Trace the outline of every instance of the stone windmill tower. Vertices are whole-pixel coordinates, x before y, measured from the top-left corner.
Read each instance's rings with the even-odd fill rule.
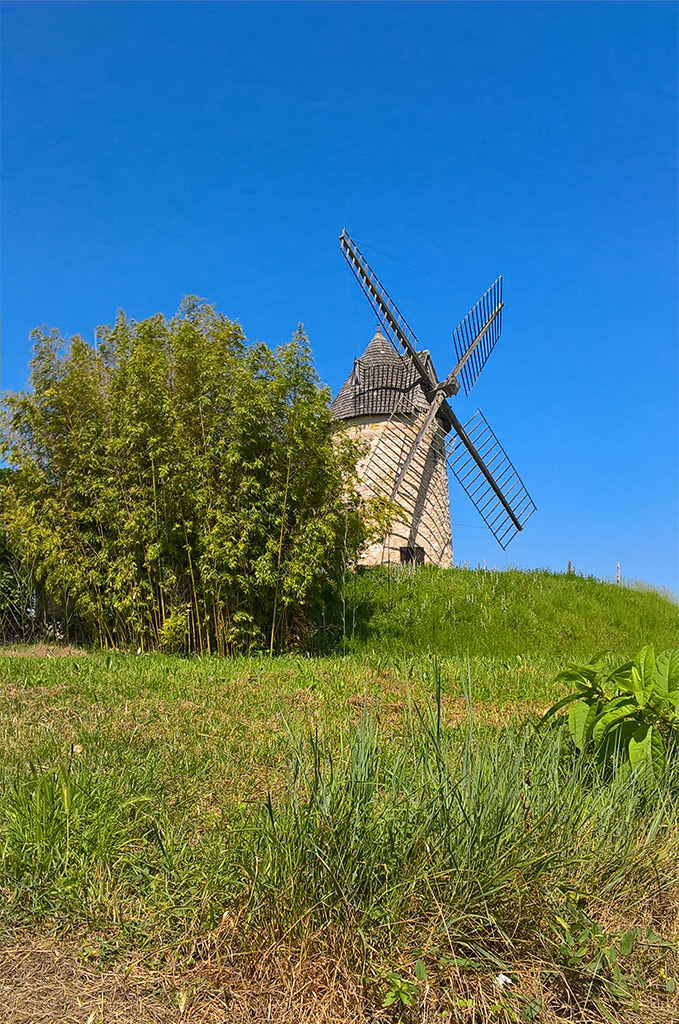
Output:
[[[439,382],[429,351],[419,349],[416,337],[345,230],[340,237],[341,249],[377,315],[381,325],[331,405],[331,411],[348,431],[366,442],[367,452],[358,467],[364,497],[381,497],[394,503],[399,511],[388,536],[367,550],[361,562],[371,565],[395,562],[452,566],[453,559],[447,467],[451,468],[501,546],[505,548],[535,510],[535,505],[509,459],[479,409],[463,427],[447,401],[458,392],[461,384],[468,395],[501,332],[502,278],[498,278],[452,334],[458,362],[445,379]]]
[[[349,433],[367,443],[369,449],[358,467],[362,493],[366,497],[380,496],[391,500],[396,479],[417,435],[419,418],[430,409],[423,386],[412,365],[401,355],[378,329],[362,356],[355,360],[353,370],[330,407],[334,417],[343,421]],[[382,543],[372,545],[361,560],[370,565],[392,562],[430,563],[449,568],[453,562],[447,470],[444,445],[444,426],[435,419],[426,444],[420,445],[409,467],[402,485],[392,499],[403,510]],[[434,380],[435,373],[428,351],[421,354]]]

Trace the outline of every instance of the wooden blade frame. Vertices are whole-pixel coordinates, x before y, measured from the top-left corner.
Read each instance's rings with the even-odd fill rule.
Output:
[[[394,500],[404,484],[410,466],[435,417],[439,415],[446,431],[454,429],[455,433],[445,444],[448,464],[502,547],[505,548],[535,510],[535,505],[505,452],[479,410],[464,427],[454,413],[445,398],[459,391],[458,370],[462,374],[466,392],[472,387],[500,334],[502,302],[502,277],[497,279],[453,333],[459,363],[441,385],[432,380],[416,349],[418,339],[344,228],[340,237],[340,248],[392,344],[398,352],[399,346],[414,365],[431,406],[394,483],[390,497]]]
[[[468,395],[485,364],[501,333],[502,310],[504,304],[502,298],[502,276],[499,276],[458,326],[453,333],[453,341],[458,362],[453,372],[456,377],[460,377],[466,395]]]
[[[536,507],[505,451],[479,409],[464,426],[456,427],[456,436],[452,435],[446,445],[449,466],[494,535],[502,547],[506,548],[517,532],[521,531]]]
[[[428,399],[432,399],[439,385],[430,377],[426,367],[417,350],[417,338],[396,306],[345,229],[343,229],[339,240],[341,250],[375,312],[389,339],[397,350],[401,348],[406,356],[413,364],[421,380]],[[451,381],[448,393],[452,394],[457,392],[459,385]],[[443,415],[450,411],[448,404],[443,402]]]
[[[440,416],[448,431],[456,420],[446,400],[446,396],[457,392],[459,386],[453,372],[441,386],[431,378],[416,349],[418,342],[412,330],[344,228],[340,237],[340,248],[375,312],[389,339],[397,351],[401,348],[404,354],[413,364],[421,380],[427,398],[431,403],[431,407],[396,478],[390,498],[395,501],[417,452],[435,417]]]
[[[442,403],[445,399],[443,392],[439,392],[434,398],[428,412],[423,416],[422,421],[409,453],[403,463],[395,480],[391,496],[391,500],[395,500],[404,481],[420,446],[425,437],[430,431]]]

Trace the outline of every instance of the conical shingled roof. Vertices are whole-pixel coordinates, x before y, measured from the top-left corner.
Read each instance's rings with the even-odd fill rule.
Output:
[[[397,409],[404,413],[426,411],[429,407],[418,373],[410,361],[399,353],[378,328],[363,355],[354,361],[354,368],[330,406],[331,413],[338,419],[343,420],[361,416],[380,415],[390,415]],[[424,350],[419,353],[425,364],[433,381],[437,382],[429,352]]]

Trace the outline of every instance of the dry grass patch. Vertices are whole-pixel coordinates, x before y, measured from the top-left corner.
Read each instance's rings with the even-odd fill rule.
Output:
[[[0,657],[25,658],[64,658],[87,657],[87,652],[79,648],[68,645],[48,644],[38,643],[40,644],[0,646]]]
[[[415,1006],[395,1009],[382,1006],[386,982],[375,979],[366,985],[345,966],[342,958],[275,948],[246,960],[208,943],[194,949],[200,962],[188,971],[169,961],[162,969],[150,969],[137,959],[103,969],[82,954],[82,945],[23,935],[0,944],[0,1004],[3,1008],[3,1024],[232,1024],[275,1022],[282,1024],[509,1024],[513,1021],[534,1021],[538,1024],[600,1024],[611,1019],[604,1010],[580,1007],[564,976],[553,978],[546,985],[538,963],[519,963],[513,972],[514,982],[512,994],[504,996],[492,975],[472,979],[455,971],[440,974],[421,988]],[[637,1010],[625,1010],[624,1024],[676,1024],[679,1004],[651,997]]]

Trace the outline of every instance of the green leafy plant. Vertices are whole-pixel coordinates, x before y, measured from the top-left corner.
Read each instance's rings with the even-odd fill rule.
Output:
[[[417,983],[405,979],[399,974],[395,972],[388,972],[386,976],[389,983],[389,987],[383,1001],[383,1007],[388,1007],[394,1004],[399,1004],[403,1007],[411,1007],[416,1005],[419,990],[418,984],[426,981],[427,975],[426,968],[422,960],[418,959],[415,965],[415,975],[417,979]]]
[[[544,1001],[540,998],[533,998],[526,996],[521,997],[521,1004],[519,1010],[519,1019],[522,1021],[532,1022],[540,1020],[545,1008]]]
[[[177,652],[183,649],[187,641],[189,629],[189,608],[176,610],[167,616],[158,630],[158,644],[164,650],[170,652]]]
[[[641,969],[643,959],[654,951],[675,949],[675,943],[664,940],[649,927],[645,929],[634,926],[623,932],[607,932],[584,912],[571,908],[570,920],[556,913],[550,928],[555,937],[556,959],[560,960],[568,974],[587,982],[587,990],[593,1001],[605,1015],[605,1008],[598,997],[604,996],[616,1003],[624,1003],[635,1009],[639,1008],[636,994],[643,990],[644,981]],[[671,987],[665,990],[671,992]]]
[[[679,744],[679,649],[666,650],[656,657],[653,646],[647,645],[640,650],[633,661],[608,669],[604,655],[595,656],[587,665],[569,664],[555,679],[575,684],[575,690],[551,706],[541,720],[542,724],[569,705],[568,728],[574,744],[580,751],[595,750],[600,763],[607,763],[612,757],[622,756],[624,769],[636,771],[646,789],[652,789],[664,773],[668,758],[676,755]]]
[[[581,911],[577,922],[568,922],[558,914],[555,918],[555,929],[558,945],[557,951],[566,968],[589,980],[591,989],[604,992],[614,999],[632,999],[632,986],[640,981],[624,960],[632,953],[642,936],[641,929],[633,927],[621,934],[610,934]]]

